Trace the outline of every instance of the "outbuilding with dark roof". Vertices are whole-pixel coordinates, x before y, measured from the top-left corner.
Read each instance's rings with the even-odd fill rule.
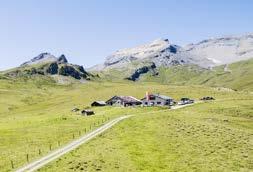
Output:
[[[90,105],[93,106],[106,106],[106,102],[104,101],[95,101]]]

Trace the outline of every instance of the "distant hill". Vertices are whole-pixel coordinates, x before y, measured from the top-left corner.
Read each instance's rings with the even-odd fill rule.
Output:
[[[41,76],[48,76],[52,77],[58,81],[64,79],[61,77],[66,77],[65,80],[68,77],[78,80],[90,80],[93,76],[93,75],[86,71],[82,66],[69,63],[64,54],[57,58],[49,53],[41,53],[41,54],[22,64],[19,67],[15,68],[5,71],[2,72],[2,77],[16,78],[20,77]]]

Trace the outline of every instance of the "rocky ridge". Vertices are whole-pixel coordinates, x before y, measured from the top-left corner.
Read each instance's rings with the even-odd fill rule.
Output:
[[[147,62],[153,62],[158,67],[163,66],[168,67],[178,65],[196,65],[203,68],[212,68],[212,67],[224,64],[228,64],[243,60],[246,60],[253,57],[253,34],[243,34],[245,35],[232,36],[228,36],[217,38],[207,39],[195,44],[190,44],[186,46],[180,46],[170,43],[168,39],[158,39],[150,43],[131,48],[119,50],[108,56],[103,64],[96,65],[88,70],[95,71],[100,71],[110,69],[119,69],[128,65],[132,63]]]
[[[85,71],[85,70],[82,66],[68,63],[68,61],[64,54],[57,58],[49,53],[41,53],[41,54],[22,64],[21,66],[4,74],[10,77],[28,76],[35,75],[54,75],[67,76],[80,80],[82,79],[89,80],[93,75]]]

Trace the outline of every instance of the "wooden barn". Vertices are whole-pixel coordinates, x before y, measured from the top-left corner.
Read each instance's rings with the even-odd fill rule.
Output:
[[[110,99],[106,101],[107,106],[108,105],[115,106],[123,106],[125,107],[130,106],[134,106],[141,105],[142,103],[141,101],[134,97],[130,96],[115,96]]]

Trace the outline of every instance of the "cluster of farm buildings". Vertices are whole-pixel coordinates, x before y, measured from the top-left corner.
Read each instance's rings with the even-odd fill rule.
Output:
[[[194,103],[194,100],[193,100],[189,98],[180,98],[182,99],[178,102],[175,102],[174,99],[168,96],[157,94],[150,94],[147,92],[145,97],[141,99],[138,99],[132,96],[114,96],[108,100],[106,101],[95,101],[91,103],[91,106],[119,106],[123,107],[148,106],[160,106],[169,107],[175,105],[182,105]],[[85,109],[80,111],[82,112],[80,113],[83,115],[87,115],[87,116],[95,114],[93,110]],[[199,100],[214,100],[214,98],[212,97],[204,97]],[[73,110],[72,108],[72,112],[76,112],[81,110],[75,107]]]
[[[152,94],[146,93],[146,96],[140,100],[132,96],[114,96],[108,100],[106,101],[95,101],[90,105],[93,106],[107,106],[105,105],[112,106],[121,106],[125,107],[132,106],[141,106],[139,105],[146,106],[171,106],[176,104],[176,103],[173,98],[172,98],[168,96],[157,94]],[[184,104],[193,103],[193,100],[191,100],[188,98],[182,98],[179,104]]]

